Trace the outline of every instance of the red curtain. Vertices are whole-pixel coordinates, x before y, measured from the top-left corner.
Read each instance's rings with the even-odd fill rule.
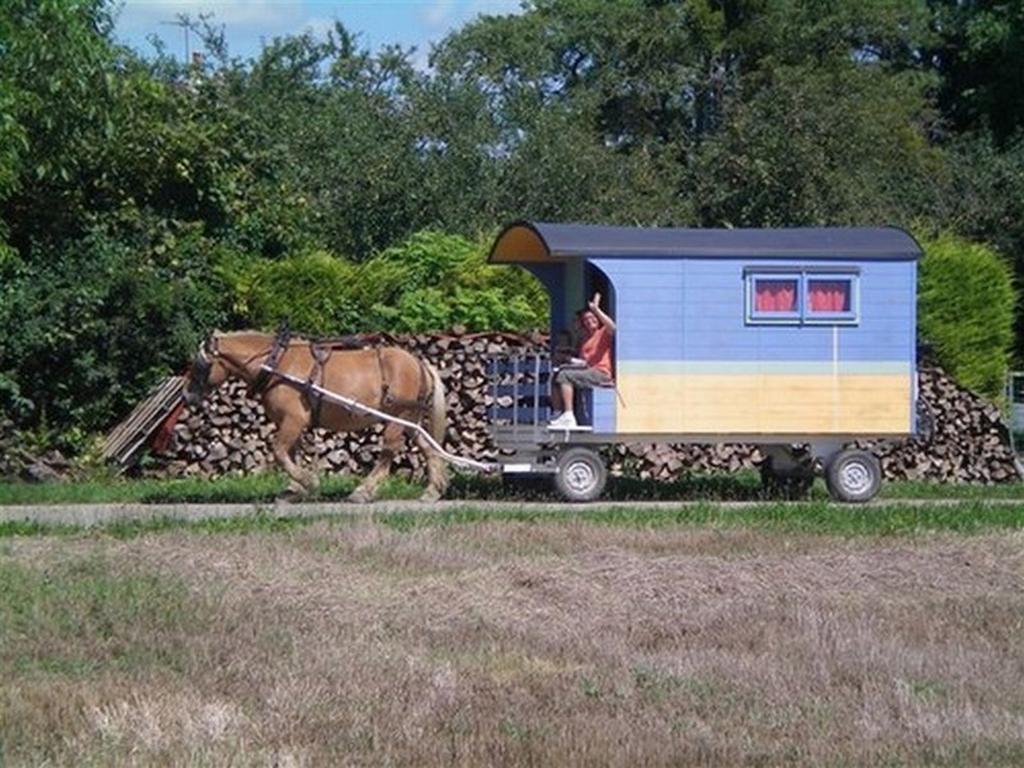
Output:
[[[846,280],[808,280],[808,306],[811,312],[836,313],[850,311],[850,295],[851,283]]]
[[[755,301],[755,312],[797,312],[797,282],[793,280],[758,280],[756,284]]]

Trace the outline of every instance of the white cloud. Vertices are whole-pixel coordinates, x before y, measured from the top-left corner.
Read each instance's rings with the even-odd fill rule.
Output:
[[[456,9],[455,0],[432,0],[434,1],[421,9],[419,14],[421,19],[432,29],[439,29],[447,27],[450,23],[455,13]]]
[[[300,34],[308,31],[319,40],[323,40],[327,38],[328,33],[334,31],[335,20],[323,17],[313,17],[300,22],[295,31]]]
[[[470,0],[469,5],[470,15],[475,16],[480,14],[489,15],[496,15],[517,14],[522,12],[522,0]]]

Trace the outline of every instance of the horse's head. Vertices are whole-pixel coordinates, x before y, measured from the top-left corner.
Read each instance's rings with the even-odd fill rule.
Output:
[[[196,406],[208,392],[220,386],[228,377],[230,372],[220,351],[218,333],[214,332],[202,343],[193,361],[188,378],[188,383],[183,395],[185,402],[190,406]]]

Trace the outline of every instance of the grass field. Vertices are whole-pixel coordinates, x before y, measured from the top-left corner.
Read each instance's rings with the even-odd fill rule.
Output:
[[[204,479],[200,478],[147,480],[114,478],[64,483],[31,484],[18,482],[0,482],[0,505],[22,504],[33,505],[83,503],[269,502],[287,486],[285,475],[272,473]],[[608,500],[765,500],[758,474],[749,470],[725,474],[694,474],[669,482],[612,477],[604,496]],[[1024,499],[1024,482],[994,485],[957,485],[922,482],[892,482],[883,484],[880,499],[922,498],[989,499]],[[556,499],[548,481],[522,482],[505,486],[499,478],[455,474],[446,497],[458,499]],[[319,496],[320,500],[343,500],[356,486],[358,478],[350,476],[324,475]],[[382,498],[397,499],[415,498],[423,491],[421,486],[401,477],[393,477],[383,485]],[[809,500],[824,500],[828,498],[823,482],[819,479],[809,493]]]
[[[1024,759],[1024,538],[1016,506],[959,505],[847,509],[846,523],[826,504],[762,504],[727,512],[713,505],[654,511],[615,509],[558,516],[475,510],[348,519],[282,520],[267,516],[189,525],[121,526],[88,532],[8,531],[0,550],[0,765],[1020,765]]]

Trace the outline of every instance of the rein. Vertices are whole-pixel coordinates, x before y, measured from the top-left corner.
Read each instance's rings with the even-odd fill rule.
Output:
[[[365,334],[309,342],[310,352],[313,358],[313,367],[304,381],[278,370],[283,356],[292,343],[291,333],[286,324],[282,324],[269,348],[252,355],[240,363],[218,348],[218,337],[214,334],[207,339],[200,350],[195,363],[201,379],[206,380],[212,365],[212,358],[221,358],[235,368],[245,371],[252,362],[262,357],[268,358],[260,365],[249,391],[254,397],[263,394],[278,383],[288,383],[302,390],[308,401],[311,409],[311,427],[318,427],[324,398],[322,386],[324,366],[336,348],[347,349],[359,348],[371,338]],[[421,411],[427,411],[433,392],[430,377],[422,361],[418,361],[420,368],[420,389],[415,401],[398,401],[391,392],[380,348],[377,348],[377,359],[381,377],[381,409],[400,404]]]

